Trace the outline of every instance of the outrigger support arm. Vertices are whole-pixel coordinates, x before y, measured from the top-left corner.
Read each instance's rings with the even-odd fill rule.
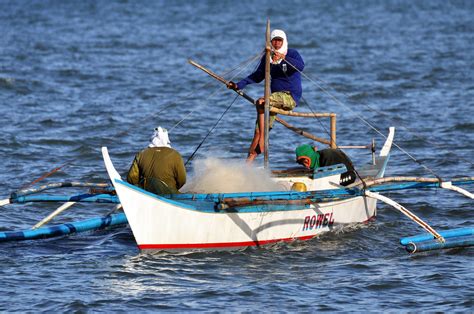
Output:
[[[365,196],[373,198],[381,201],[393,207],[401,212],[431,234],[436,238],[439,242],[444,243],[445,239],[435,230],[429,225],[420,218],[398,203],[389,198],[382,195],[365,190],[364,192]]]
[[[66,202],[46,217],[36,224],[30,229],[34,230],[37,229],[50,221],[55,217],[65,210],[77,203],[75,202]]]
[[[11,203],[9,198],[7,199],[0,200],[0,207],[7,205]]]
[[[437,178],[411,177],[388,177],[384,178],[379,178],[371,180],[365,180],[365,187],[369,188],[373,191],[383,191],[398,190],[406,188],[410,185],[413,186],[418,185],[418,188],[422,188],[437,187],[457,192],[469,198],[474,199],[474,194],[458,186],[461,185],[474,184],[474,177],[456,178],[452,179],[449,181],[441,181]],[[391,187],[389,186],[379,186],[383,183],[400,182],[402,183],[398,186]],[[353,187],[357,187],[362,185],[362,183],[359,183],[352,186]]]
[[[451,181],[447,182],[442,182],[440,183],[440,187],[446,189],[455,191],[468,197],[472,199],[474,199],[474,194],[468,191],[457,186],[454,186]]]

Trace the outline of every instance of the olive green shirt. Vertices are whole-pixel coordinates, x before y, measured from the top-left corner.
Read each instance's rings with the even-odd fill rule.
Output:
[[[137,153],[127,176],[127,182],[145,189],[146,190],[158,194],[170,194],[179,193],[178,191],[186,182],[186,170],[181,155],[174,149],[166,147],[151,147],[143,150]]]

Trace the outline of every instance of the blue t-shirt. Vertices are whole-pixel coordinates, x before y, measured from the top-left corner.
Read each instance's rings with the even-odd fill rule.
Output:
[[[304,61],[296,49],[288,49],[285,59],[279,64],[271,64],[271,68],[270,72],[271,78],[271,92],[287,91],[290,92],[297,105],[302,95],[301,76],[300,71],[303,71],[304,67]],[[259,83],[265,78],[265,54],[262,58],[258,67],[254,72],[244,79],[238,82],[237,85],[238,89],[244,89],[248,84]]]

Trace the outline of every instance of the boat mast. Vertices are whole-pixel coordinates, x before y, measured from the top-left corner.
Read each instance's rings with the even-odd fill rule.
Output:
[[[269,155],[268,151],[269,147],[269,113],[270,81],[270,60],[271,56],[270,35],[270,21],[271,20],[267,19],[266,34],[265,45],[266,49],[265,78],[265,84],[264,97],[265,101],[264,110],[264,168],[268,168],[269,164]]]

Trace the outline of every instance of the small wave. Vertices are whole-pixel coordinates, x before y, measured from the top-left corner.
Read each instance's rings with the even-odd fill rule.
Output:
[[[299,43],[292,44],[292,47],[296,49],[311,48],[319,48],[320,46],[316,41],[312,40],[306,43]]]
[[[456,132],[463,131],[474,131],[474,123],[458,123],[453,127],[447,130],[452,131],[458,131]]]
[[[62,122],[54,120],[54,119],[49,118],[47,119],[46,119],[39,121],[39,124],[44,127],[51,127],[58,126],[62,125]]]
[[[392,81],[405,79],[410,80],[416,75],[414,72],[404,72],[386,71],[388,72],[383,72],[377,75],[377,80],[382,81]]]
[[[0,77],[0,87],[13,87],[15,83],[15,79],[13,78],[4,77]]]
[[[34,44],[33,48],[36,50],[42,51],[46,51],[51,50],[52,46],[42,42],[38,42]]]
[[[145,50],[152,49],[150,50],[162,49],[164,48],[163,44],[155,42],[147,42],[137,43],[128,41],[116,40],[110,40],[107,42],[97,42],[94,46],[94,48],[104,49],[108,49],[112,48],[116,49],[120,48],[121,49],[141,50]]]
[[[4,77],[0,77],[0,89],[10,90],[23,95],[29,94],[33,91],[26,85],[30,85],[35,83],[33,82],[29,82],[15,79],[15,78]]]
[[[337,65],[333,66],[327,67],[321,70],[322,73],[326,73],[345,74],[349,74],[354,72],[354,69],[352,65]]]
[[[61,69],[56,72],[61,76],[65,78],[69,78],[78,79],[82,81],[95,80],[102,80],[102,78],[100,75],[88,73],[85,73],[78,69],[71,68],[67,69]],[[76,84],[80,84],[78,83],[76,82]],[[76,85],[79,86],[81,85]]]

